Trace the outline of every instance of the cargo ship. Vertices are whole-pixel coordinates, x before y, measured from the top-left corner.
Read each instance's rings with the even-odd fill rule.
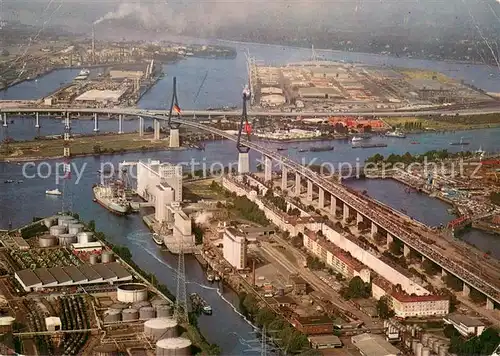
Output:
[[[362,143],[360,144],[356,144],[352,145],[352,148],[376,148],[387,147],[388,145],[384,143]]]
[[[461,137],[460,141],[456,142],[450,142],[450,145],[460,146],[469,145],[469,142],[463,141],[463,137]]]
[[[120,215],[127,215],[134,211],[131,206],[129,201],[125,197],[125,193],[120,191],[120,186],[116,184],[106,184],[102,185],[101,184],[93,186],[94,201],[98,203],[105,208],[115,214]]]
[[[86,69],[82,69],[77,76],[73,79],[77,81],[81,80],[85,80],[89,77],[90,73],[90,70]]]
[[[212,313],[212,309],[210,305],[199,295],[196,293],[190,293],[190,298],[193,310],[196,311],[202,312],[207,315],[211,315]]]
[[[330,151],[334,150],[334,146],[322,146],[318,147],[314,147],[310,148],[310,152],[319,152]]]

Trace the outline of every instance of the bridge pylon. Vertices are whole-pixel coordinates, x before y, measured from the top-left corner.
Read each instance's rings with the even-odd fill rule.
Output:
[[[169,148],[177,148],[180,146],[179,131],[180,123],[172,122],[172,116],[173,110],[179,119],[181,116],[181,110],[178,102],[176,80],[176,76],[173,79],[173,87],[171,104],[170,106],[168,120],[168,125],[170,129],[170,141]]]
[[[250,138],[250,126],[248,121],[247,108],[247,101],[251,98],[251,93],[248,87],[243,90],[242,97],[243,101],[243,105],[242,114],[238,134],[236,146],[238,151],[238,173],[241,174],[247,173],[250,171],[250,167],[249,154],[250,148],[246,146],[241,143],[241,138],[244,128],[247,136],[247,140],[251,139]]]

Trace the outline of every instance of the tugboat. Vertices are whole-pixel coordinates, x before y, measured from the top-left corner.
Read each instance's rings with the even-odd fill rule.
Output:
[[[56,189],[50,190],[46,190],[45,194],[48,195],[55,195],[59,196],[63,194],[62,193],[57,187]]]
[[[319,152],[330,151],[334,150],[334,146],[324,146],[320,147],[313,147],[309,150],[312,152]]]
[[[207,315],[211,315],[212,313],[212,309],[211,307],[201,296],[196,293],[190,293],[190,298],[192,305],[193,310],[196,311],[202,312]]]
[[[385,136],[390,137],[402,138],[406,138],[406,134],[403,132],[397,129],[393,131],[391,131],[386,133]]]
[[[353,143],[363,141],[363,138],[362,137],[354,136],[352,139],[352,141]]]
[[[157,245],[163,245],[164,242],[160,235],[156,233],[154,233],[153,232],[152,237],[154,241]]]

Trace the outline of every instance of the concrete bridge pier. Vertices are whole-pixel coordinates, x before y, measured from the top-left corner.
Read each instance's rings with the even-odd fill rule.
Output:
[[[263,159],[264,163],[264,181],[267,182],[272,181],[272,159],[269,157],[265,155],[264,155]]]
[[[97,113],[94,113],[94,127],[93,131],[96,132],[100,131],[99,130],[98,123],[98,117]]]
[[[463,285],[463,289],[462,293],[464,297],[465,295],[467,298],[470,294],[470,286],[468,285],[464,282]]]
[[[486,298],[486,309],[489,310],[493,310],[495,309],[495,305],[494,301],[489,298]]]
[[[179,148],[180,146],[179,129],[170,128],[170,138],[169,147],[172,148]]]
[[[2,126],[4,127],[8,127],[7,118],[7,114],[5,113],[3,113],[3,124]]]
[[[335,196],[331,195],[330,202],[330,213],[334,215],[334,216],[336,215],[337,205],[337,200]]]
[[[153,139],[156,140],[160,140],[160,123],[158,119],[154,119],[153,123],[154,135]]]
[[[363,215],[358,212],[356,214],[356,220],[357,224],[361,223],[365,220],[364,219]]]
[[[282,167],[282,174],[281,189],[283,192],[287,190],[288,186],[288,171],[287,167],[283,166]]]
[[[37,111],[35,114],[35,128],[40,128],[39,118],[39,114]]]
[[[378,232],[378,226],[374,223],[372,221],[371,228],[371,236],[373,239]]]
[[[118,130],[118,134],[123,134],[123,116],[124,115],[120,114],[118,120],[119,127]]]
[[[144,121],[143,117],[139,116],[139,135],[140,137],[144,136]]]
[[[403,249],[403,253],[404,257],[408,257],[410,255],[411,251],[410,247],[405,244],[404,243]]]
[[[312,202],[313,200],[313,182],[310,180],[308,180],[307,183],[307,194],[306,198],[308,202]]]
[[[249,153],[247,152],[239,152],[238,157],[238,173],[241,174],[245,174],[250,172],[249,157]]]
[[[318,194],[319,196],[318,201],[319,209],[323,209],[325,205],[325,195],[324,188],[323,190],[320,186]]]
[[[295,196],[300,197],[301,193],[301,178],[299,174],[297,172],[295,175]]]
[[[394,237],[388,233],[387,232],[386,242],[386,246],[389,247],[392,242],[394,241]]]
[[[345,202],[343,205],[343,217],[342,221],[345,223],[347,223],[348,219],[350,216],[350,211],[349,207]]]

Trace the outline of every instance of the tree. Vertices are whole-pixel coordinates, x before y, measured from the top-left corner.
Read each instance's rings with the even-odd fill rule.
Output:
[[[394,255],[399,256],[401,253],[402,243],[396,239],[389,244],[389,251]]]
[[[87,225],[87,227],[90,231],[95,232],[95,228],[96,228],[95,222],[94,220],[90,220]]]
[[[272,311],[267,308],[264,308],[260,309],[256,316],[255,320],[258,325],[261,326],[266,326],[266,327],[270,324],[275,320],[276,316],[273,311]]]
[[[347,300],[352,299],[363,298],[367,298],[370,296],[371,290],[370,284],[366,283],[358,276],[351,279],[347,288],[344,289],[342,295]]]
[[[376,306],[378,314],[381,319],[388,319],[394,316],[394,311],[389,308],[389,305],[387,296],[382,296],[377,302]]]
[[[422,263],[422,267],[427,275],[434,275],[438,272],[439,268],[437,265],[428,259],[426,258]]]

